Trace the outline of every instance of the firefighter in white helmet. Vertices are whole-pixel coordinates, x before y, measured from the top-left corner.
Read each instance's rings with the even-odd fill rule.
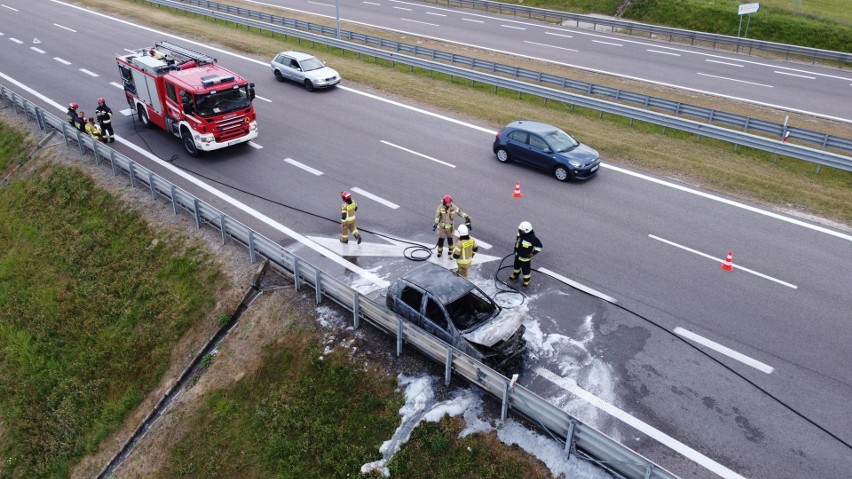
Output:
[[[542,250],[542,244],[538,238],[534,234],[531,223],[526,220],[519,224],[514,249],[514,258],[513,273],[510,277],[511,280],[516,280],[519,275],[523,274],[523,287],[529,286],[531,275],[531,259]]]
[[[445,194],[440,205],[437,209],[433,226],[433,231],[437,231],[438,236],[437,245],[437,257],[441,257],[443,252],[443,247],[445,239],[448,243],[449,252],[453,251],[453,216],[457,215],[461,217],[465,220],[465,226],[471,230],[470,216],[460,210],[460,208],[453,203],[453,197]]]
[[[361,236],[356,226],[356,218],[355,214],[358,208],[351,195],[347,190],[340,193],[343,201],[341,208],[341,216],[340,239],[341,243],[348,243],[349,233],[351,233],[359,245],[361,242]]]
[[[460,225],[457,230],[459,237],[459,241],[452,250],[452,256],[456,261],[458,269],[458,274],[463,277],[467,278],[468,274],[468,270],[471,264],[473,256],[479,250],[475,240],[469,236],[469,231],[468,227],[464,225]]]

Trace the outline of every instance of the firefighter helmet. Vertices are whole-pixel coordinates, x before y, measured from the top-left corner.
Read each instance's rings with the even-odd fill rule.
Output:
[[[351,200],[351,194],[347,191],[342,191],[341,193],[341,197],[344,201],[348,201]]]
[[[460,237],[467,236],[469,235],[469,231],[466,225],[460,225],[457,229],[458,234]]]
[[[526,221],[520,223],[518,228],[521,232],[526,234],[531,232],[532,230],[532,226],[530,222]]]
[[[444,205],[448,205],[452,203],[453,199],[451,195],[445,195],[443,198],[443,203]]]
[[[77,103],[70,103],[69,106],[70,109],[76,110],[79,106]]]
[[[101,105],[105,104],[105,98],[101,97],[100,99],[99,97],[97,101],[99,105]]]

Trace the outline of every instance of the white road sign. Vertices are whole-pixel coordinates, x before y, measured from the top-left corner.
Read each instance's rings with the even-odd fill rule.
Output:
[[[758,3],[749,3],[747,4],[740,4],[738,14],[741,15],[752,14],[757,12],[759,8],[760,4]]]

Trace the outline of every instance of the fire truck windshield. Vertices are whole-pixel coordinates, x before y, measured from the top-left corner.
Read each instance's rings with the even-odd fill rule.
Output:
[[[219,92],[195,96],[196,108],[197,114],[203,117],[217,115],[245,108],[249,106],[251,102],[247,86],[243,86],[235,89],[233,88]]]

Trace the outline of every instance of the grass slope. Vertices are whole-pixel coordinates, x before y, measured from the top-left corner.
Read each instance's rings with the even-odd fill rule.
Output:
[[[12,182],[0,191],[0,422],[0,477],[66,477],[80,457],[95,450],[100,441],[126,418],[169,366],[171,349],[180,336],[211,309],[213,292],[223,275],[211,266],[204,252],[175,239],[160,238],[137,214],[118,204],[115,197],[97,188],[90,179],[74,168],[41,163],[28,177]],[[2,149],[5,161],[18,150]]]

